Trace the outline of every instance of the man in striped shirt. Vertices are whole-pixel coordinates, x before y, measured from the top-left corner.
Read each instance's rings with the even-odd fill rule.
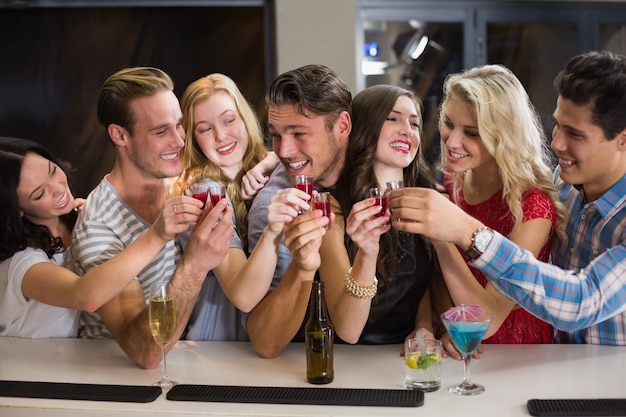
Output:
[[[394,228],[453,243],[465,250],[473,265],[483,271],[495,287],[529,311],[563,331],[572,332],[572,342],[626,346],[626,57],[604,52],[591,52],[572,58],[555,79],[555,86],[559,95],[555,112],[551,147],[558,157],[559,165],[555,171],[555,182],[561,199],[571,212],[567,228],[568,241],[553,248],[553,264],[542,263],[497,232],[486,229],[482,223],[466,214],[445,197],[431,190],[413,188],[396,191],[391,195],[390,206],[393,210]]]
[[[90,338],[113,337],[132,360],[143,368],[156,368],[162,359],[161,347],[153,340],[149,326],[147,302],[150,284],[157,282],[170,282],[177,315],[176,334],[166,348],[171,349],[184,330],[207,273],[222,261],[229,247],[233,229],[231,224],[232,212],[225,200],[203,215],[201,201],[186,196],[168,197],[165,180],[180,174],[182,170],[180,151],[185,139],[179,102],[173,92],[173,83],[169,76],[158,68],[138,67],[120,70],[107,79],[102,88],[98,101],[98,116],[116,150],[116,160],[111,171],[90,194],[75,226],[71,249],[75,272],[79,275],[113,257],[131,243],[156,220],[162,210],[170,210],[186,231],[191,224],[197,224],[190,235],[183,255],[178,237],[168,242],[163,249],[124,291],[100,308],[96,314],[82,313],[80,336]]]

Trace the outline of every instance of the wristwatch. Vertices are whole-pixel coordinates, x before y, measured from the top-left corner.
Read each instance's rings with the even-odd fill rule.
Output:
[[[491,241],[494,235],[493,230],[487,227],[482,227],[474,232],[471,239],[471,245],[465,253],[465,255],[468,259],[472,261],[478,258],[485,250],[487,246]]]

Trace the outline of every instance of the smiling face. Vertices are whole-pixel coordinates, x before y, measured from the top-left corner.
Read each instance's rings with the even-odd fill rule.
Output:
[[[239,113],[235,103],[231,96],[225,92],[218,92],[206,100],[196,103],[193,109],[193,127],[194,137],[205,156],[218,165],[228,174],[230,178],[235,178],[242,168],[242,163],[249,141],[245,124]]]
[[[558,157],[561,170],[560,175],[565,182],[572,184],[582,184],[588,202],[593,201],[602,195],[626,173],[626,156],[623,133],[609,140],[605,137],[601,128],[591,122],[591,112],[587,106],[577,106],[574,102],[559,97],[557,101],[557,107],[553,115],[554,123],[551,146]]]
[[[129,159],[145,178],[167,178],[179,175],[182,170],[182,164],[180,160],[180,151],[184,144],[184,130],[182,126],[182,115],[178,100],[172,91],[164,90],[154,95],[133,100],[130,105],[134,122],[132,135],[125,132],[132,140],[127,140],[127,151]]]
[[[324,187],[329,187],[335,184],[343,166],[347,141],[349,133],[349,116],[344,111],[339,117],[329,132],[326,126],[326,118],[312,113],[302,114],[298,111],[297,105],[284,105],[279,107],[270,106],[268,113],[268,126],[273,142],[273,149],[293,179],[297,175],[306,175],[314,177],[314,182]]]
[[[54,163],[34,152],[27,152],[22,164],[19,183],[17,188],[18,202],[22,215],[33,223],[45,225],[57,220],[59,216],[69,213],[74,207],[74,198],[69,188],[65,172]]]
[[[417,153],[420,143],[420,137],[419,130],[421,119],[413,101],[408,97],[403,95],[398,97],[390,113],[382,125],[377,145],[375,165],[382,165],[397,168],[405,168],[413,161]]]
[[[446,168],[453,172],[459,173],[485,166],[487,164],[495,164],[495,159],[487,150],[479,134],[477,120],[469,103],[454,97],[447,100],[442,110],[443,114],[440,130],[441,139],[445,145],[446,159]]]

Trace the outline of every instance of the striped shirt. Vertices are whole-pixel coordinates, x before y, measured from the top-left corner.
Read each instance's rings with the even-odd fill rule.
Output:
[[[497,289],[508,295],[526,309],[561,330],[573,332],[574,341],[580,343],[615,345],[626,345],[626,175],[598,199],[586,204],[581,189],[557,180],[560,197],[571,213],[567,227],[568,243],[564,248],[556,246],[552,265],[537,261],[533,256],[497,233],[483,254],[472,264],[485,273]],[[556,168],[555,179],[560,171]]]
[[[83,275],[87,271],[111,258],[131,244],[137,237],[149,228],[150,224],[141,218],[124,203],[115,190],[105,177],[95,189],[90,193],[74,228],[71,249],[72,256],[74,260],[73,269],[78,275]],[[149,289],[151,284],[160,281],[169,281],[173,275],[176,265],[182,254],[182,251],[178,236],[167,243],[161,251],[136,277],[141,284],[147,302],[149,298]],[[79,337],[90,338],[112,337],[98,314],[83,312],[80,319]]]

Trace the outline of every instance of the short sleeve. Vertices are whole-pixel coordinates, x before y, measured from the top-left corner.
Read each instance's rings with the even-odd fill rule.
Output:
[[[524,193],[522,205],[523,213],[523,222],[539,218],[543,218],[552,221],[556,220],[556,207],[550,198],[543,192],[536,188],[534,188]]]

